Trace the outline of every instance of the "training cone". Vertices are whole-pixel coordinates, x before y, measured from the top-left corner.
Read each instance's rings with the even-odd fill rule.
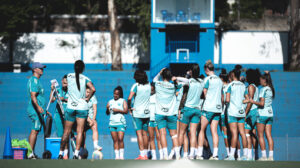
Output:
[[[13,154],[11,142],[10,129],[11,128],[7,127],[6,134],[5,144],[4,146],[3,159],[11,159],[13,158]]]

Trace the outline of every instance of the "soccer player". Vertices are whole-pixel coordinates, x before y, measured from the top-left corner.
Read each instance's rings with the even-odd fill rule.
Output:
[[[74,154],[73,159],[79,159],[79,150],[82,143],[83,137],[84,126],[88,115],[88,103],[94,94],[96,90],[93,84],[90,79],[82,74],[85,68],[84,62],[80,60],[77,60],[74,65],[75,73],[70,73],[67,75],[68,91],[69,99],[68,97],[67,109],[65,113],[65,124],[63,136],[61,142],[60,150],[58,159],[63,159],[63,151],[65,146],[68,141],[69,136],[71,132],[72,126],[76,120],[77,125],[77,129],[76,148]],[[86,98],[86,88],[90,88],[91,94]]]
[[[190,153],[189,157],[190,159],[194,159],[195,155],[195,151],[197,142],[196,130],[200,121],[201,112],[199,108],[200,104],[200,100],[204,85],[203,80],[199,78],[200,70],[199,65],[195,63],[192,67],[191,78],[189,79],[178,77],[175,79],[179,82],[182,82],[189,86],[187,97],[185,102],[184,107],[181,111],[182,111],[182,116],[180,120],[179,137],[179,145],[180,147],[183,143],[184,139],[184,135],[186,135],[187,129],[189,125],[190,134]]]
[[[160,141],[160,137],[159,132],[157,126],[157,124],[155,120],[155,87],[153,83],[151,85],[151,94],[149,103],[150,117],[149,125],[148,129],[149,135],[149,145],[151,150],[152,160],[156,160],[157,159],[156,155],[155,138],[155,133],[156,135],[156,139],[159,152],[160,156],[160,160],[163,160],[163,154],[162,147]]]
[[[225,107],[226,93],[227,88],[228,90],[228,85],[229,79],[225,69],[222,69],[222,71],[220,75],[219,76],[223,83],[222,93],[223,95],[223,110],[221,114],[220,124],[222,132],[224,138],[225,148],[226,146],[227,157],[228,157],[230,153],[228,140],[228,136],[227,131],[228,123],[226,117],[228,117],[227,110],[226,105]]]
[[[242,138],[243,148],[243,155],[242,160],[247,160],[247,153],[248,149],[246,136],[245,133],[245,111],[243,107],[243,102],[244,98],[248,99],[248,95],[246,93],[246,88],[244,84],[240,81],[239,82],[241,70],[235,69],[230,74],[230,78],[234,80],[230,83],[226,92],[226,103],[228,106],[228,121],[231,134],[231,145],[230,154],[228,158],[225,160],[235,160],[234,156],[236,149],[238,138],[238,134],[240,134]]]
[[[63,136],[64,126],[65,114],[63,114],[66,112],[68,99],[67,75],[64,75],[61,82],[63,86],[57,89],[58,95],[59,98],[62,103],[62,109],[61,111],[60,107],[58,103],[56,105],[56,109],[54,115],[54,120],[56,128],[56,131],[57,137],[61,137]],[[63,154],[63,159],[68,159],[68,143],[66,143]],[[54,91],[55,86],[52,83],[51,87],[51,91],[50,95],[52,95]],[[56,100],[55,96],[53,96],[51,102],[53,102]],[[62,113],[62,111],[63,110],[64,113]]]
[[[46,66],[38,62],[34,62],[32,65],[32,72],[33,74],[28,81],[27,86],[27,92],[29,100],[27,109],[27,113],[32,122],[31,131],[29,137],[29,143],[31,147],[33,152],[28,156],[28,159],[37,159],[37,157],[34,153],[34,152],[37,136],[41,129],[44,116],[46,115],[46,102],[44,93],[44,89],[40,81],[40,79],[43,74],[44,68],[46,68]]]
[[[251,160],[252,160],[252,144],[255,152],[256,149],[257,151],[257,146],[256,127],[256,122],[258,113],[257,109],[257,105],[251,103],[247,103],[247,105],[245,111],[246,115],[245,128],[248,145],[248,159]],[[258,97],[259,91],[257,87],[259,84],[260,73],[259,70],[249,69],[246,72],[246,80],[249,85],[248,86],[246,91],[250,99],[255,100],[253,101],[258,101]]]
[[[109,127],[111,134],[111,136],[113,140],[115,153],[115,160],[120,160],[118,159],[124,160],[124,137],[126,126],[126,120],[124,114],[128,114],[128,108],[127,103],[125,99],[123,99],[123,90],[121,86],[119,86],[114,89],[113,96],[114,98],[109,101],[106,107],[106,114],[111,116],[110,117]]]
[[[133,123],[136,131],[140,153],[139,157],[135,159],[137,160],[146,160],[148,159],[147,155],[148,147],[148,128],[150,115],[149,106],[149,102],[151,94],[151,86],[148,80],[147,73],[146,75],[145,71],[137,70],[134,74],[134,78],[136,82],[132,87],[128,99],[128,105],[131,115],[132,113],[133,119]],[[131,108],[131,104],[133,97],[134,99],[133,108]]]
[[[172,77],[171,71],[167,68],[163,68],[155,77],[153,80],[154,84],[155,82],[156,94],[156,112],[155,119],[158,125],[159,133],[160,131],[161,142],[163,149],[164,160],[168,160],[168,154],[166,134],[167,134],[166,129],[168,129],[173,142],[174,150],[175,148],[176,159],[180,159],[180,150],[178,145],[177,130],[177,115],[176,117],[177,110],[174,109],[176,102],[176,93],[177,87],[175,83],[171,81]],[[161,75],[162,77],[162,81],[159,80]]]
[[[89,108],[87,120],[88,128],[91,128],[93,133],[92,138],[93,140],[94,150],[102,150],[102,146],[101,148],[98,144],[98,129],[97,125],[98,125],[96,120],[97,112],[97,99],[95,95],[93,95],[88,103],[88,108]],[[89,97],[90,93],[91,95],[91,91],[88,87],[86,90],[86,97]]]
[[[259,115],[257,119],[257,127],[259,142],[261,148],[262,156],[259,160],[263,160],[262,161],[266,160],[273,161],[273,154],[274,144],[273,139],[271,134],[272,130],[273,118],[272,99],[273,100],[275,96],[275,90],[273,86],[271,77],[270,72],[267,72],[261,76],[260,79],[260,84],[264,87],[260,89],[259,96],[259,101],[256,101],[252,99],[249,100],[249,102],[258,106],[258,113]],[[264,138],[264,133],[266,134],[267,142],[268,140],[269,150],[269,157],[267,158],[265,141]]]

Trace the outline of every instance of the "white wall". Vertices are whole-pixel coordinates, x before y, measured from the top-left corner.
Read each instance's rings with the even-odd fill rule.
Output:
[[[288,33],[270,32],[228,32],[223,34],[222,43],[222,64],[280,64],[287,63],[288,51]],[[215,58],[218,57],[216,52],[215,54]]]

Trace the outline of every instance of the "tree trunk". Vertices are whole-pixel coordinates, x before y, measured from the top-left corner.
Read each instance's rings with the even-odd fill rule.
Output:
[[[114,0],[108,0],[108,19],[110,32],[111,38],[111,51],[112,61],[112,65],[111,69],[114,70],[122,70],[121,50],[121,46],[119,32],[117,16],[116,8],[115,5]]]
[[[300,9],[300,5],[299,0],[290,0],[290,10],[291,14],[290,31],[291,49],[291,56],[289,60],[289,68],[292,70],[299,70],[300,68],[300,15],[299,11]]]

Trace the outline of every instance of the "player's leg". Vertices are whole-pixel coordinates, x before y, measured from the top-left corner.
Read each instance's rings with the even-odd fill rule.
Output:
[[[124,138],[125,130],[123,131],[118,131],[118,143],[120,155],[120,159],[123,160],[124,160]]]
[[[148,129],[149,137],[149,144],[151,152],[152,158],[152,160],[156,160],[157,159],[156,157],[156,153],[155,138],[155,128],[152,121],[151,123],[150,121]]]
[[[203,147],[205,139],[205,131],[209,123],[209,120],[205,117],[207,116],[201,116],[201,126],[200,131],[198,137],[198,144],[197,159],[203,160]],[[207,112],[202,112],[205,113]]]
[[[31,147],[32,151],[32,152],[29,156],[28,158],[31,159],[35,159],[37,158],[35,154],[34,153],[35,146],[37,138],[38,135],[42,127],[40,120],[37,113],[33,110],[31,111],[33,112],[29,112],[29,118],[30,118],[32,122],[31,127],[31,131],[29,137],[29,143]]]
[[[231,143],[230,154],[228,158],[228,160],[234,160],[234,157],[237,145],[238,137],[238,135],[237,122],[232,121],[230,122],[229,120],[229,126],[231,134]],[[230,117],[232,118],[231,115]]]
[[[218,160],[218,151],[219,139],[217,130],[218,128],[219,117],[217,115],[212,121],[210,127],[211,125],[211,130],[213,141],[213,155],[211,159],[216,160]]]
[[[140,154],[138,158],[135,159],[139,160],[143,159],[146,155],[146,153],[144,153],[144,141],[143,136],[142,123],[142,119],[140,118],[133,117],[133,122],[136,132],[138,144],[140,152]]]
[[[64,130],[63,135],[61,139],[60,149],[59,156],[58,158],[61,159],[63,158],[64,150],[65,150],[65,146],[68,144],[69,136],[71,132],[72,128],[74,122],[66,120],[64,123]]]
[[[160,158],[161,161],[163,158],[163,152],[161,143],[160,138],[160,134],[158,129],[156,125],[155,130],[156,138],[158,150],[159,150]]]
[[[175,153],[176,159],[180,159],[180,148],[178,143],[177,126],[177,116],[173,115],[174,116],[168,116],[166,117],[167,121],[167,127],[169,131],[170,135],[172,139],[174,149]]]
[[[118,137],[118,133],[116,129],[116,127],[110,127],[111,136],[113,141],[115,154],[115,159],[117,159],[115,160],[120,159],[119,142]]]
[[[163,153],[163,158],[164,160],[168,160],[168,151],[167,147],[166,130],[167,125],[166,116],[156,114],[155,117],[155,121],[157,122],[160,138],[160,142],[162,147]]]
[[[246,136],[245,129],[244,119],[239,119],[243,121],[239,122],[238,123],[238,130],[240,135],[242,139],[243,149],[243,155],[242,160],[247,160],[248,158],[248,144]]]
[[[145,155],[144,159],[148,159],[148,151],[149,139],[148,132],[149,118],[144,119],[141,121],[143,121],[142,124],[142,135],[143,139],[144,151]]]
[[[75,158],[74,156],[73,158],[77,159],[78,157],[79,151],[82,146],[84,139],[84,128],[86,120],[85,118],[80,118],[78,117],[76,118],[77,128],[76,127],[77,132],[76,145],[76,149],[74,153]]]
[[[267,159],[266,150],[264,136],[265,128],[265,124],[259,123],[257,123],[257,130],[259,142],[262,154],[262,158],[261,156],[260,160],[265,160]]]
[[[98,138],[99,140],[98,126],[97,121],[95,121],[93,126],[91,127],[92,131],[92,136],[94,148],[94,150],[102,150],[102,147],[98,145],[98,141],[99,143]]]
[[[272,131],[272,123],[269,124],[268,122],[265,129],[266,137],[268,142],[269,150],[269,156],[268,160],[272,161],[275,159],[273,159],[274,143],[273,138],[271,133]]]
[[[190,125],[189,129],[190,135],[190,153],[189,157],[190,159],[194,159],[194,158],[197,153],[196,154],[197,142],[197,131],[198,123],[191,122]]]

